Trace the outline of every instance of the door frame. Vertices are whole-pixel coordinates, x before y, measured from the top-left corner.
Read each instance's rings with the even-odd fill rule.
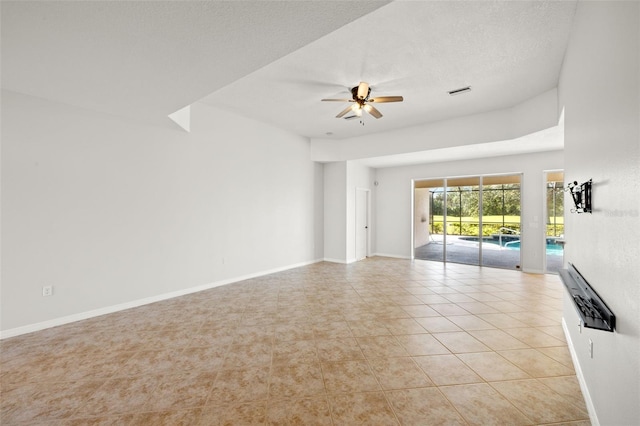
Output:
[[[411,179],[411,191],[410,228],[411,260],[415,260],[415,212],[415,199],[416,183],[421,181],[438,180],[442,180],[444,186],[443,201],[444,205],[443,224],[443,258],[442,263],[448,263],[446,247],[447,237],[446,231],[448,218],[446,213],[448,185],[450,180],[465,178],[479,178],[478,188],[479,196],[479,238],[482,238],[483,216],[483,192],[485,184],[484,179],[503,176],[518,176],[520,187],[520,239],[521,243],[519,253],[519,258],[518,265],[514,269],[488,265],[484,264],[483,251],[483,244],[481,240],[478,249],[478,256],[479,264],[476,266],[487,267],[491,267],[500,269],[522,271],[523,258],[524,248],[522,242],[525,236],[523,232],[522,215],[523,217],[524,183],[525,176],[523,172],[502,172],[500,173],[492,173],[442,177],[416,178]]]
[[[354,227],[355,236],[354,245],[355,243],[354,252],[356,261],[362,260],[370,257],[371,213],[370,203],[371,203],[370,197],[371,191],[367,188],[355,187],[355,209],[354,207],[355,214]],[[365,194],[365,217],[366,223],[364,229],[360,229],[358,225],[359,205],[358,198],[359,192]],[[358,246],[359,238],[364,230],[365,234],[364,237],[366,238],[365,247],[365,257],[358,257]]]
[[[544,194],[542,198],[543,202],[542,209],[542,215],[543,221],[542,221],[543,230],[541,243],[543,246],[543,274],[556,274],[548,270],[546,245],[547,235],[547,229],[546,231],[548,216],[547,218],[548,211],[547,198],[546,194],[549,174],[558,173],[563,173],[563,186],[565,177],[566,178],[564,169],[545,169],[543,171],[542,182]],[[566,215],[563,207],[563,227],[566,223]],[[563,248],[563,257],[562,262],[564,267],[565,262],[564,247]]]

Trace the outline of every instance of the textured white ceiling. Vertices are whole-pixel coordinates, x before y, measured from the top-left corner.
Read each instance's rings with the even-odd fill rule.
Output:
[[[198,100],[251,117],[311,138],[347,138],[507,107],[556,87],[575,9],[575,0],[567,1],[302,1],[68,1],[1,1],[2,88],[121,116],[158,122],[167,120],[167,115]],[[370,82],[373,96],[404,95],[405,102],[379,105],[384,118],[365,117],[365,124],[333,118],[345,105],[319,101],[323,98],[348,96],[347,89],[361,81]],[[472,92],[451,98],[446,91],[471,84]]]
[[[372,12],[239,80],[220,89],[202,100],[209,104],[230,109],[313,138],[326,138],[329,131],[334,139],[352,137],[512,106],[556,87],[575,9],[575,2],[543,1],[470,2],[396,1]],[[323,98],[349,98],[348,88],[357,85],[362,80],[371,84],[372,96],[401,95],[406,99],[403,103],[381,104],[377,106],[384,116],[380,121],[366,115],[364,127],[355,120],[336,119],[335,115],[349,104],[319,101]],[[451,97],[447,91],[471,85],[472,92]]]
[[[166,120],[167,115],[254,71],[361,16],[387,3],[383,1],[352,2],[346,1],[42,1],[3,1],[1,1],[2,88],[112,114],[147,120]]]

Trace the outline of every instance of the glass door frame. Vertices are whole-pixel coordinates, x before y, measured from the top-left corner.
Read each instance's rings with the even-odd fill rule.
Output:
[[[523,240],[524,235],[523,230],[523,212],[524,174],[521,172],[510,172],[506,173],[500,173],[483,175],[482,184],[483,188],[486,192],[490,192],[498,190],[502,192],[502,227],[499,228],[498,233],[507,236],[512,236],[515,234],[502,234],[503,229],[515,230],[518,236],[517,241],[519,245],[517,260],[513,267],[508,267],[503,264],[499,266],[499,262],[491,264],[486,262],[482,258],[482,266],[498,268],[502,269],[522,271],[523,255],[523,251],[527,251],[524,247]],[[507,225],[515,225],[514,221],[505,223],[506,217],[510,216],[505,209],[506,205],[505,200],[505,191],[516,191],[516,188],[506,188],[503,186],[517,183],[508,181],[509,178],[517,178],[518,206],[518,225],[504,228]],[[514,240],[509,239],[502,245],[503,238],[499,238],[499,245],[505,247]],[[485,188],[493,185],[500,185],[502,189]],[[484,204],[484,196],[481,203],[483,212],[487,210]],[[497,177],[499,182],[490,182],[496,180]],[[530,237],[527,232],[527,239]],[[500,178],[505,178],[501,182]],[[484,222],[483,225],[488,225]],[[517,230],[513,229],[517,227]]]
[[[419,179],[412,179],[411,184],[411,236],[410,240],[411,248],[411,260],[416,260],[415,233],[415,191],[417,182],[434,181],[441,181],[443,186],[438,188],[443,188],[443,245],[442,262],[460,263],[448,260],[447,251],[447,226],[448,222],[447,211],[447,197],[449,180],[478,178],[478,184],[478,266],[496,267],[498,266],[485,265],[483,255],[483,217],[484,213],[483,200],[483,195],[484,179],[489,177],[494,178],[502,176],[518,176],[520,197],[519,202],[520,221],[522,221],[523,187],[523,179],[524,177],[522,172],[509,172],[503,173],[457,176],[425,178]],[[520,240],[519,261],[515,268],[507,268],[505,269],[522,271],[523,248],[522,239],[522,222],[520,222]]]
[[[562,173],[563,177],[563,186],[564,188],[564,169],[552,169],[548,170],[543,170],[543,182],[542,182],[545,193],[543,199],[542,212],[544,220],[544,230],[542,242],[543,248],[543,268],[544,274],[556,274],[559,273],[548,269],[547,241],[548,209],[547,194],[549,179],[549,175]],[[566,216],[564,210],[564,199],[563,202],[563,235],[564,233],[564,229]],[[564,248],[563,246],[562,263],[564,268]],[[562,244],[564,247],[564,239],[562,239]],[[561,187],[563,194],[565,189]]]

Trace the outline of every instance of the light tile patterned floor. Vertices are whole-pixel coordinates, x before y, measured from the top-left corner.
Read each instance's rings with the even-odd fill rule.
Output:
[[[468,424],[473,425],[590,424],[561,327],[561,285],[557,277],[462,265],[374,257],[351,265],[319,263],[93,319],[5,340],[1,342],[2,425],[200,425],[245,424],[407,425]]]

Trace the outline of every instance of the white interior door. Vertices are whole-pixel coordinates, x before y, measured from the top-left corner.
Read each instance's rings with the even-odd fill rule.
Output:
[[[355,223],[356,229],[356,260],[361,260],[367,257],[368,253],[368,237],[369,233],[368,224],[368,201],[369,191],[364,189],[356,189],[356,207],[355,211],[356,215],[356,219]]]

